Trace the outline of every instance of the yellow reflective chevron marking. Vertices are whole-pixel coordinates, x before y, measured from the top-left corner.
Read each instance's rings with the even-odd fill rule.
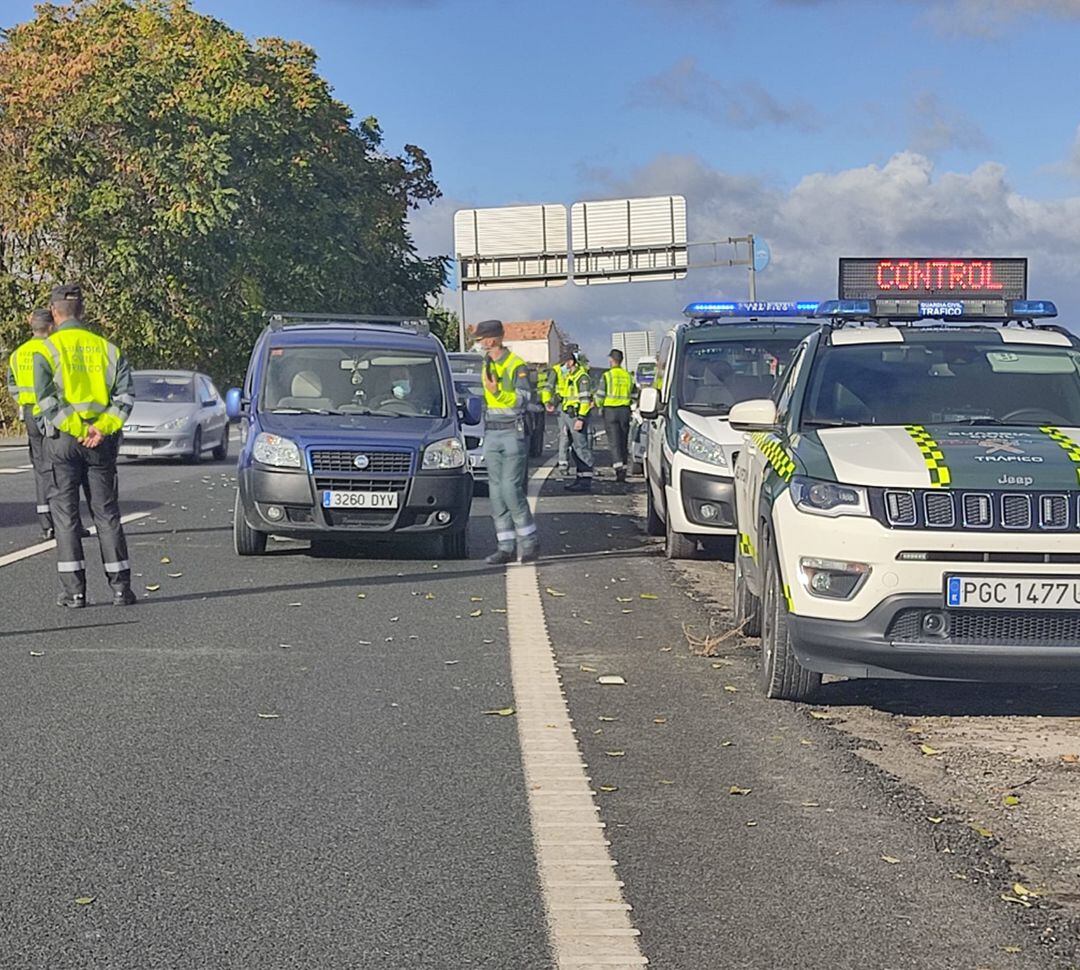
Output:
[[[951,473],[944,459],[944,455],[935,439],[930,435],[922,425],[907,425],[905,429],[916,445],[924,458],[930,477],[930,487],[935,488],[948,487],[951,483]]]
[[[1080,482],[1080,446],[1067,435],[1054,426],[1044,426],[1039,429],[1058,444],[1066,453],[1071,461],[1077,466],[1077,470],[1078,482]]]
[[[794,604],[789,585],[784,583],[783,589],[788,611],[790,613],[794,614]]]
[[[751,559],[755,562],[757,561],[756,551],[751,538],[748,534],[739,533],[739,550],[740,554]]]
[[[777,437],[762,432],[755,432],[750,436],[776,472],[785,481],[790,481],[795,468],[795,463]]]

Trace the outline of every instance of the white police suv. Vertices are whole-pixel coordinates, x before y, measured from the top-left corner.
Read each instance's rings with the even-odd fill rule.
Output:
[[[733,467],[744,437],[729,426],[728,412],[738,402],[767,395],[801,341],[817,327],[806,318],[816,309],[817,303],[763,302],[741,303],[715,302],[690,304],[683,312],[689,319],[664,337],[658,356],[654,385],[640,389],[639,412],[645,424],[645,465],[648,532],[665,536],[668,558],[693,558],[700,540],[727,536],[729,546],[736,532]]]
[[[728,415],[733,427],[748,434],[735,466],[739,539],[735,568],[735,608],[745,631],[762,637],[761,675],[767,696],[807,700],[824,674],[1025,682],[1080,680],[1080,341],[1045,319],[1057,315],[1053,303],[1026,299],[1026,259],[860,260],[841,260],[840,299],[819,306],[822,328],[804,341],[772,396],[737,404]]]

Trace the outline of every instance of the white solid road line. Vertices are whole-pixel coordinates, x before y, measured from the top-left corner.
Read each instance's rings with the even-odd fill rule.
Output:
[[[506,575],[509,641],[517,724],[537,860],[553,953],[559,970],[638,968],[649,963],[641,950],[621,890],[604,831],[568,711],[544,617],[536,565],[510,565]],[[536,471],[530,482],[530,505],[535,509],[540,487],[554,468],[550,462]]]
[[[8,475],[25,473],[33,469],[33,465],[24,465],[11,468],[0,468],[0,474],[4,474]]]
[[[32,557],[55,548],[56,544],[55,540],[49,540],[0,556],[0,568]],[[129,514],[121,517],[121,524],[125,524],[139,520],[149,516],[150,512],[139,512]],[[91,535],[96,535],[96,527],[90,527]]]

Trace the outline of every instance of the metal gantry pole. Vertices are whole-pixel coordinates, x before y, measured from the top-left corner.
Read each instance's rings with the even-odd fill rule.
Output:
[[[754,237],[751,233],[747,238],[749,249],[749,264],[748,268],[749,284],[749,298],[751,302],[755,302],[757,298],[756,293],[755,245],[754,242]]]
[[[466,349],[465,297],[464,267],[461,256],[458,256],[459,292],[459,350],[463,353]]]

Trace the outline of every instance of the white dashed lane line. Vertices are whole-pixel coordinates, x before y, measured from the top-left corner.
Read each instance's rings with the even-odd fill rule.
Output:
[[[49,540],[0,556],[0,568],[19,562],[55,548],[56,544],[55,540]],[[148,516],[150,512],[139,512],[121,516],[121,524],[125,524],[139,520]],[[90,535],[96,535],[96,527],[90,527]]]
[[[614,970],[641,967],[648,963],[638,944],[639,931],[632,926],[615,868],[587,772],[570,719],[544,617],[536,565],[509,566],[506,579],[510,655],[518,729],[538,867],[553,952],[558,970]],[[553,468],[550,464],[538,469],[530,483],[530,503],[534,510],[539,489]]]

